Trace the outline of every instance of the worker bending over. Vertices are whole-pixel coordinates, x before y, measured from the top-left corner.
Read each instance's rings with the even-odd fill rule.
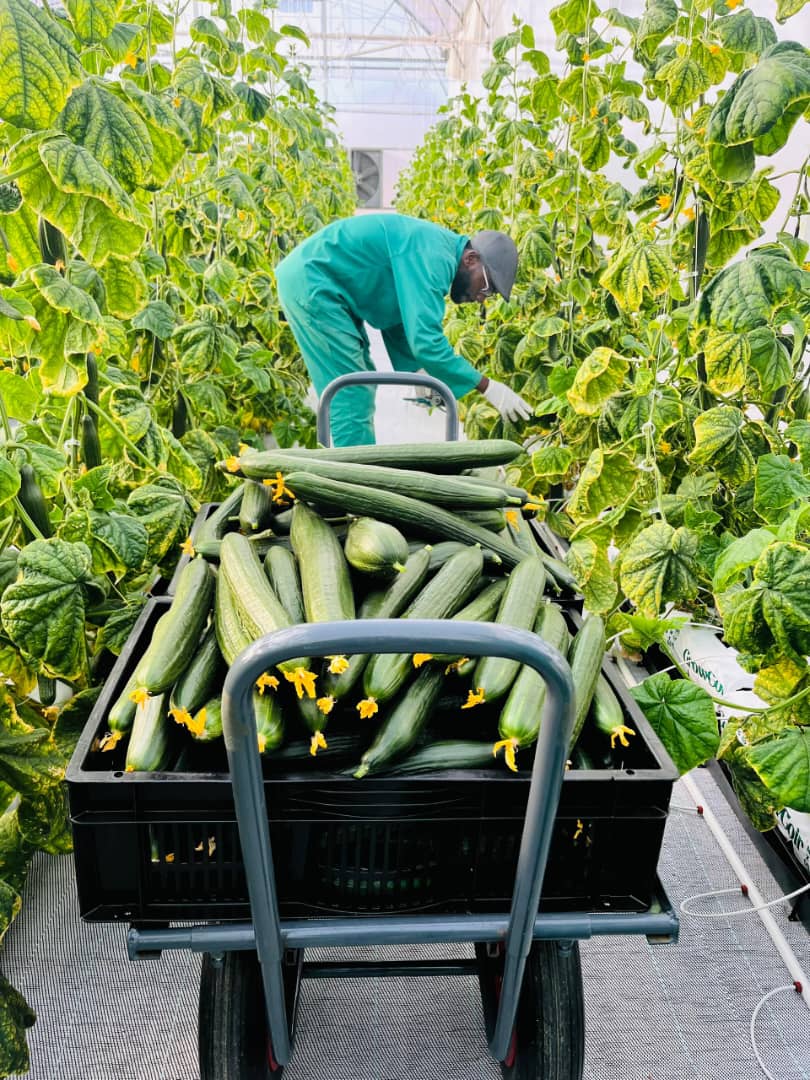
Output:
[[[443,331],[446,295],[456,303],[480,302],[497,292],[508,301],[517,271],[517,249],[507,234],[486,229],[469,239],[430,222],[401,215],[383,213],[354,216],[328,225],[301,243],[276,268],[278,295],[318,396],[334,378],[352,372],[373,370],[364,322],[380,330],[394,370],[415,372],[421,369],[446,383],[457,398],[478,389],[506,420],[526,419],[532,414],[529,404],[504,384],[480,375],[471,364],[453,350]],[[374,443],[374,390],[369,385],[342,388],[334,398],[331,414],[332,442],[337,446]]]

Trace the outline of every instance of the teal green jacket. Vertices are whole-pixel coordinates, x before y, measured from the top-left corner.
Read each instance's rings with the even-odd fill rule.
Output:
[[[446,300],[468,238],[434,224],[402,215],[381,213],[356,216],[332,223],[305,240],[282,261],[286,292],[292,288],[313,318],[328,324],[330,309],[339,304],[356,321],[365,322],[381,331],[394,370],[415,371],[421,368],[447,384],[457,398],[476,387],[481,376],[470,363],[454,352],[443,331]]]

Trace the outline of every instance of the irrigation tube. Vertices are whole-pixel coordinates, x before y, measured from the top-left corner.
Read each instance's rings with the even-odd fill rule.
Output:
[[[711,830],[722,851],[741,884],[746,886],[748,897],[764,925],[787,969],[792,980],[801,985],[801,995],[808,1009],[810,1009],[810,981],[793,950],[770,911],[763,906],[766,902],[730,842],[722,827],[715,817],[692,774],[687,774],[680,778],[696,804],[703,807],[703,818]]]
[[[703,808],[702,816],[715,838],[741,884],[746,886],[748,897],[756,911],[786,967],[792,980],[801,987],[800,992],[806,1006],[810,1011],[810,980],[770,911],[765,905],[765,900],[731,844],[721,825],[708,805],[692,772],[680,778],[696,805]],[[631,667],[624,658],[617,658],[617,666],[629,688],[638,682]]]

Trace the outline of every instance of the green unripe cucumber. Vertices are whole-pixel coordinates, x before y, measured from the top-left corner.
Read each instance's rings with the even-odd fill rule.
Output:
[[[389,761],[410,749],[418,739],[438,698],[443,682],[443,672],[437,668],[426,668],[418,674],[381,725],[373,743],[363,755],[360,765],[354,775],[361,778],[378,770]]]
[[[404,536],[395,526],[366,517],[362,517],[355,520],[350,524],[344,544],[344,553],[351,566],[363,573],[389,576],[394,573],[403,571],[408,555],[408,543]]]

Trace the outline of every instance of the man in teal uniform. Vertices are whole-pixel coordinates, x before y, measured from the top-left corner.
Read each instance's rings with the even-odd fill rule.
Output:
[[[340,220],[325,227],[296,247],[276,268],[278,295],[318,395],[336,377],[351,372],[373,369],[364,322],[380,330],[394,370],[415,372],[421,369],[446,383],[458,399],[476,388],[509,420],[527,419],[532,408],[505,384],[480,376],[473,366],[454,352],[442,329],[447,294],[455,303],[479,302],[496,292],[509,299],[517,268],[517,249],[507,234],[486,230],[468,238],[429,222],[396,214],[367,214]],[[333,445],[374,444],[374,390],[360,385],[339,390],[330,412]]]

